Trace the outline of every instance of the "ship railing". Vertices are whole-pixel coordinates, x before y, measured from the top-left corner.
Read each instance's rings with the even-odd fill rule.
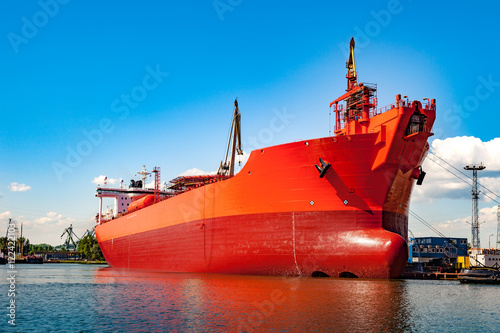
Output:
[[[394,108],[397,108],[402,106],[405,107],[410,107],[414,101],[410,101],[400,100],[380,108],[372,110],[370,114],[370,117],[378,115],[390,110]],[[422,105],[422,109],[427,110],[431,110],[432,106],[430,102],[427,103],[423,104]]]
[[[401,106],[410,106],[411,104],[412,103],[403,100],[399,100],[383,107],[373,110],[373,116],[375,116],[381,114],[390,110],[394,108],[397,108]]]
[[[374,116],[379,115],[396,107],[397,107],[397,103],[393,103],[388,105],[387,106],[376,109],[373,110],[373,114],[370,116]]]
[[[371,108],[369,112],[369,118],[379,115],[393,109],[401,106],[406,107],[411,106],[411,102],[400,100],[380,108]],[[347,125],[348,119],[357,120],[361,119],[361,115],[351,115],[351,117],[344,112],[343,111],[343,107],[344,106],[340,105],[341,114],[340,119],[336,122],[335,127],[335,132],[336,132],[342,129]],[[424,125],[415,130],[412,130],[411,133],[406,133],[406,135],[418,132],[423,132],[430,133],[431,129]],[[428,103],[421,106],[423,110],[432,110],[432,104]],[[336,111],[335,104],[332,108],[334,114]]]

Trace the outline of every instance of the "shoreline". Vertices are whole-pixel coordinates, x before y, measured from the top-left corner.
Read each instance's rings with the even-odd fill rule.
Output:
[[[61,263],[68,264],[66,263],[75,264],[92,264],[107,265],[107,262],[105,261],[88,261],[70,260],[61,260],[57,261],[49,261],[45,262],[44,260],[44,264],[57,264]]]

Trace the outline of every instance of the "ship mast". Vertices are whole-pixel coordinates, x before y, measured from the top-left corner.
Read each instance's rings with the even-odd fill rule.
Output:
[[[141,175],[142,183],[142,188],[145,189],[146,187],[146,182],[147,176],[151,174],[149,171],[148,173],[145,165],[143,165],[140,172],[139,170],[136,175],[139,174]]]
[[[225,156],[225,160],[220,164],[217,174],[219,175],[230,176],[230,177],[234,175],[234,169],[236,154],[243,155],[243,152],[241,146],[241,113],[240,115],[237,99],[235,99],[234,104],[234,110],[230,133],[229,137],[228,144]]]
[[[154,202],[156,203],[160,201],[160,193],[161,189],[160,188],[161,184],[161,180],[160,167],[155,167],[153,171],[154,175],[155,173],[154,188]]]

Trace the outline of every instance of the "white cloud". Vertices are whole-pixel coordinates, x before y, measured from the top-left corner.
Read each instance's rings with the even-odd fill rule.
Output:
[[[207,172],[196,168],[193,168],[188,170],[178,175],[181,176],[188,176],[205,175],[212,175],[216,174],[216,171]]]
[[[42,225],[63,226],[68,226],[76,221],[76,219],[70,217],[66,217],[56,212],[49,212],[44,216],[33,220],[33,224]],[[30,224],[32,223],[27,223]]]
[[[497,158],[500,156],[500,138],[496,138],[490,141],[482,142],[480,138],[471,137],[467,137],[458,137],[448,138],[443,140],[437,139],[432,142],[432,151],[436,154],[449,162],[454,162],[463,168],[466,164],[478,164],[482,162],[486,165],[489,170],[500,171],[500,159]]]
[[[12,182],[9,187],[9,190],[13,192],[22,192],[27,191],[31,189],[31,186],[27,186],[26,184],[19,184],[16,182]]]
[[[497,206],[490,207],[486,207],[479,210],[480,235],[482,239],[480,240],[483,242],[482,247],[487,247],[484,243],[485,238],[489,235],[492,230],[494,230],[497,224]],[[471,224],[472,218],[469,214],[469,216],[452,220],[447,220],[436,225],[437,229],[441,231],[446,235],[450,233],[455,233],[459,232],[463,235],[469,235],[466,237],[470,238],[471,230]]]
[[[14,215],[9,211],[0,213],[0,222],[4,219],[11,218],[18,228],[17,235],[20,236],[21,225],[23,225],[23,237],[28,238],[31,244],[36,244],[47,243],[54,246],[62,244],[66,238],[66,236],[61,237],[61,235],[65,229],[71,225],[73,226],[73,231],[80,237],[89,229],[91,229],[95,222],[95,217],[89,214],[88,218],[75,218],[52,211],[47,213],[43,216],[38,218],[27,218],[21,215]]]
[[[102,175],[96,177],[92,180],[92,184],[93,183],[101,185],[104,185],[104,183],[106,176]],[[107,183],[110,184],[114,184],[119,180],[111,178],[107,178]]]
[[[237,156],[236,160],[237,160],[239,166],[241,163],[241,168],[245,165],[249,158],[250,155],[251,154],[244,151],[243,150],[243,155],[241,155]]]
[[[177,176],[189,176],[208,175],[213,175],[217,174],[217,171],[211,171],[207,172],[197,168],[191,168],[193,169],[189,169],[182,173]],[[243,155],[238,155],[236,156],[235,167],[235,173],[237,173],[246,163],[247,162],[250,155],[249,153],[243,152]],[[154,186],[153,184],[152,187]]]
[[[426,201],[431,202],[435,199],[442,198],[470,198],[471,185],[467,184],[446,170],[449,170],[471,184],[473,182],[467,177],[472,177],[472,172],[463,169],[466,165],[483,163],[486,167],[485,171],[478,171],[478,179],[479,183],[485,186],[490,190],[496,193],[500,193],[500,177],[494,177],[495,173],[500,173],[500,137],[483,143],[480,138],[470,137],[454,137],[442,140],[437,139],[432,142],[431,154],[429,153],[423,165],[423,169],[426,173],[426,177],[422,186],[415,186],[412,199],[418,201]],[[487,203],[492,201],[487,196],[481,195]],[[494,198],[494,195],[485,190],[480,188],[483,192]],[[440,160],[437,156],[452,165],[455,169]],[[493,171],[493,177],[487,175],[491,175]],[[466,174],[461,174],[460,171]]]
[[[481,245],[484,249],[489,246],[491,240],[491,246],[495,246],[496,242],[497,218],[497,213],[498,207],[496,205],[489,207],[485,207],[479,210],[480,238]],[[466,237],[470,243],[471,239],[471,215],[468,216],[440,221],[427,221],[435,228],[447,237]],[[425,227],[410,216],[410,221],[409,228],[413,230],[416,237],[422,237],[429,236],[440,237],[426,227]]]
[[[0,213],[0,220],[4,220],[3,219],[12,217],[12,213],[10,211],[6,211],[2,213]]]

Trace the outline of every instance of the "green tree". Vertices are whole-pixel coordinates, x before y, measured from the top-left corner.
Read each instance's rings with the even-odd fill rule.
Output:
[[[31,249],[31,245],[29,241],[29,239],[26,239],[22,247],[23,249],[23,251],[22,252],[27,254],[28,253],[29,253]]]
[[[18,245],[17,248],[18,254],[19,252],[22,256],[23,255],[24,245],[25,241],[26,241],[25,237],[19,237],[17,240]]]
[[[42,243],[43,244],[38,244],[32,245],[32,251],[37,252],[45,252],[54,251],[54,247],[48,244]]]
[[[92,246],[91,251],[91,255],[93,260],[104,260],[104,258],[102,252],[98,243],[97,242]]]
[[[81,252],[84,258],[88,259],[89,260],[104,260],[101,250],[97,241],[96,237],[91,235],[86,235],[86,236],[82,238],[79,242],[77,247],[77,251]]]
[[[0,237],[0,251],[4,253],[5,254],[7,254],[7,237]]]

